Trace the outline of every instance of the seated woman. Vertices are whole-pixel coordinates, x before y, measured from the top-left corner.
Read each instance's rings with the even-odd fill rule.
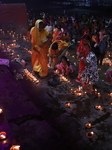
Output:
[[[64,56],[61,57],[61,62],[55,66],[57,74],[58,73],[64,75],[70,75],[68,74],[73,73],[73,69],[72,65],[68,60],[67,62],[67,58]]]
[[[58,62],[60,58],[60,56],[65,48],[68,46],[68,43],[64,42],[66,41],[59,40],[57,40],[53,42],[50,46],[49,51],[49,55],[48,53],[49,57],[49,66],[52,68],[56,67],[55,66]]]

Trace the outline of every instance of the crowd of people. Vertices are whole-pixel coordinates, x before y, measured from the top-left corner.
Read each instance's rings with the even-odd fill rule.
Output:
[[[66,57],[64,53],[62,52],[72,43],[77,43],[77,41],[80,41],[77,48],[76,52],[77,58],[79,62],[78,71],[78,75],[76,79],[76,81],[81,83],[82,85],[83,90],[84,92],[86,86],[88,86],[88,90],[91,94],[93,91],[93,86],[95,82],[99,80],[98,70],[98,66],[102,66],[102,62],[105,57],[107,50],[108,47],[111,46],[112,34],[112,18],[97,17],[89,15],[83,15],[78,18],[79,17],[73,16],[55,16],[47,15],[43,14],[45,15],[41,15],[39,19],[35,20],[35,25],[33,20],[31,28],[29,32],[30,34],[30,38],[32,46],[32,64],[33,72],[37,73],[38,72],[40,77],[44,77],[48,75],[48,67],[50,67],[55,70],[60,74],[67,75],[73,72],[74,71],[72,66],[70,62],[68,62]],[[112,84],[112,69],[107,70],[107,76],[108,82],[111,86]],[[112,64],[109,65],[112,66]]]

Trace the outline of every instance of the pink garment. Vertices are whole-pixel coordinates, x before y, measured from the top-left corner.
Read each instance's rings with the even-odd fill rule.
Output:
[[[71,63],[68,67],[68,65],[63,65],[63,63],[59,63],[61,64],[56,65],[56,67],[59,72],[60,73],[65,75],[69,75],[68,74],[73,72],[73,69]]]

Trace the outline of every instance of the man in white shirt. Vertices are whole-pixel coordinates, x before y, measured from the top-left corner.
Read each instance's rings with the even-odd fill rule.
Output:
[[[51,26],[50,22],[48,22],[45,28],[49,33],[52,33],[53,29],[52,24]]]

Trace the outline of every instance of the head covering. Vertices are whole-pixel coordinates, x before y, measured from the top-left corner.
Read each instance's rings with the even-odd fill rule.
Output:
[[[36,45],[40,45],[41,41],[40,43],[40,38],[39,33],[40,35],[39,30],[39,23],[44,21],[40,19],[38,19],[35,23],[35,30],[36,34],[35,35]]]

